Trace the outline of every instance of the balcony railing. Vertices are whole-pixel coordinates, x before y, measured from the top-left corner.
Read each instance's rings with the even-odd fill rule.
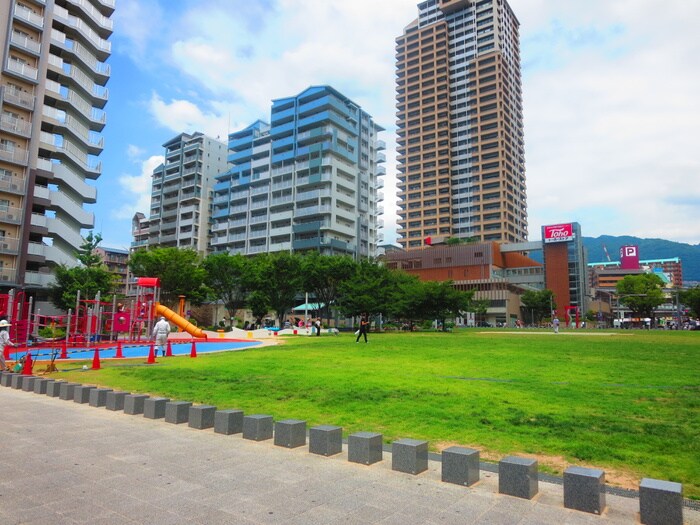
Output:
[[[19,90],[5,85],[2,89],[2,100],[11,104],[33,110],[35,99],[34,95]]]
[[[36,81],[38,78],[38,69],[28,64],[9,58],[7,64],[7,69],[13,72]]]
[[[15,6],[14,13],[15,17],[23,20],[28,22],[37,27],[43,28],[44,24],[44,18],[41,16],[35,13],[21,4],[16,4]]]

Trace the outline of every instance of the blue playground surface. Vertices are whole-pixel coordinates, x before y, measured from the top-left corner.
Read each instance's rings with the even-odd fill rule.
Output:
[[[247,342],[229,341],[196,341],[196,351],[198,355],[211,352],[231,351],[254,347],[262,343],[258,341]],[[150,350],[150,342],[145,344],[122,344],[122,354],[124,358],[147,358]],[[55,349],[47,348],[30,348],[32,360],[45,361],[50,360],[53,352],[57,353],[56,361],[66,361],[59,358],[62,349],[58,345]],[[93,359],[95,350],[94,348],[67,348],[67,360],[84,360]],[[188,342],[171,343],[172,352],[173,356],[190,356],[192,344],[189,340]],[[100,359],[115,358],[117,348],[116,345],[112,347],[100,348]],[[21,352],[10,352],[10,359],[14,360],[26,354],[23,349]],[[156,345],[154,350],[158,351],[158,358],[163,356]]]

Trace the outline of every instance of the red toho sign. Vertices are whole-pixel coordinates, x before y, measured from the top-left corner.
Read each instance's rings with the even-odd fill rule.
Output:
[[[574,237],[573,224],[568,222],[567,224],[563,224],[544,226],[544,242],[547,243],[571,241]]]

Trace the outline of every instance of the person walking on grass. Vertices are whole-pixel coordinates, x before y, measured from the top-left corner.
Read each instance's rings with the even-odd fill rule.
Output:
[[[369,328],[369,322],[367,314],[363,314],[360,320],[360,324],[357,336],[356,343],[359,343],[360,338],[364,335],[364,339],[365,343],[368,343],[367,337],[367,333]]]
[[[554,333],[559,333],[559,328],[560,322],[558,318],[558,317],[555,316],[552,322]]]

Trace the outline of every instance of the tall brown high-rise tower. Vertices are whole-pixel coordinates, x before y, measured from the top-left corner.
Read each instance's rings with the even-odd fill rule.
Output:
[[[399,242],[404,248],[415,249],[423,246],[427,237],[475,238],[482,241],[520,242],[528,237],[524,156],[523,123],[518,21],[506,0],[425,0],[418,5],[419,15],[396,41],[397,75]]]

